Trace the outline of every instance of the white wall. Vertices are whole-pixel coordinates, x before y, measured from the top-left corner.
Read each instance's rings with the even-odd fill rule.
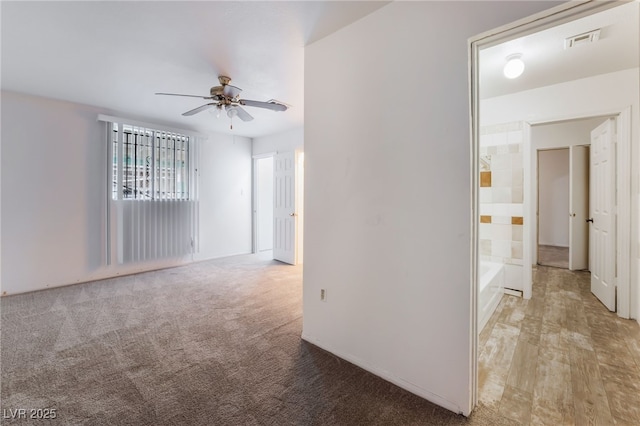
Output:
[[[538,165],[539,192],[538,219],[539,223],[538,244],[543,245],[548,245],[562,247],[569,247],[569,149],[539,150]]]
[[[535,125],[531,127],[531,151],[535,154],[536,150],[562,148],[579,145],[586,145],[591,143],[591,131],[604,122],[608,116],[601,116],[592,118],[582,119]]]
[[[304,147],[304,127],[299,127],[288,131],[272,135],[261,137],[253,138],[253,155],[258,155],[267,153],[278,152],[303,151]]]
[[[636,68],[592,77],[521,92],[514,94],[481,100],[482,125],[516,121],[543,122],[565,120],[580,117],[591,117],[609,115],[631,106],[631,137],[632,141],[631,154],[631,266],[630,283],[631,307],[630,311],[631,317],[640,320],[640,233],[640,137],[640,96],[640,69]],[[536,230],[532,226],[524,244],[532,244]],[[528,217],[535,217],[535,205],[531,202]],[[535,171],[535,155],[531,155],[530,170]],[[532,184],[530,199],[535,199],[536,188]]]
[[[1,285],[3,293],[12,294],[86,281],[182,263],[191,259],[174,259],[139,265],[104,266],[105,235],[104,226],[106,204],[104,124],[97,121],[98,113],[119,114],[94,107],[2,91],[1,165],[2,231]],[[209,135],[209,140],[202,144],[200,191],[201,195],[200,228],[201,258],[245,252],[250,252],[251,236],[250,231],[251,139]]]
[[[457,412],[469,413],[471,406],[471,238],[468,57],[468,37],[554,5],[546,2],[394,2],[305,49],[305,245],[303,338],[329,351],[430,400]],[[320,288],[327,289],[327,302],[320,302]]]
[[[250,253],[252,249],[252,174],[251,139],[237,136],[216,134],[209,136],[209,139],[201,144],[199,200],[200,210],[199,220],[200,234],[200,252],[194,257],[198,260]]]

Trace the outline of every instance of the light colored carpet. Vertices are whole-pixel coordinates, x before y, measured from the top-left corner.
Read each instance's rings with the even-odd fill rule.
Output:
[[[50,408],[56,409],[57,418],[46,422],[4,419],[3,424],[94,425],[436,425],[464,424],[485,425],[513,424],[491,409],[481,406],[467,419],[436,406],[301,340],[302,314],[302,269],[252,255],[203,262],[183,267],[1,298],[1,401],[3,410]]]

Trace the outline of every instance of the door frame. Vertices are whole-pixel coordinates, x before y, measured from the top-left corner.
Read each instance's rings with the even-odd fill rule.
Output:
[[[252,184],[253,188],[252,193],[252,254],[258,253],[258,234],[259,230],[258,219],[258,179],[257,166],[258,160],[272,157],[274,157],[276,153],[275,151],[254,155],[252,157]]]
[[[531,177],[538,172],[537,160],[535,164],[535,169],[531,169],[532,146],[531,135],[531,129],[532,125],[549,124],[558,122],[601,117],[611,116],[616,118],[616,134],[615,189],[618,196],[616,202],[616,230],[615,237],[617,273],[616,275],[617,303],[616,311],[619,316],[626,319],[630,318],[631,302],[631,290],[630,286],[631,268],[631,246],[630,237],[632,229],[631,224],[631,132],[632,128],[631,111],[631,106],[609,110],[605,110],[587,114],[579,114],[557,117],[551,117],[533,121],[524,121],[524,186],[531,188]],[[532,249],[536,231],[525,225],[530,221],[525,220],[524,236],[523,240],[523,279],[523,296],[530,299],[532,291],[532,271],[535,260],[533,256]],[[531,190],[524,190],[524,211],[529,213],[530,217],[536,213],[537,203],[532,202]],[[529,152],[529,160],[525,157]]]
[[[479,152],[480,130],[479,65],[480,49],[549,28],[609,9],[628,2],[602,2],[591,0],[579,0],[572,2],[568,2],[482,33],[468,39],[468,71],[470,114],[470,166],[471,242],[470,328],[469,342],[471,348],[469,362],[471,375],[470,380],[471,389],[469,402],[471,410],[477,405],[478,399],[478,263],[479,257]],[[613,112],[630,125],[622,129],[629,141],[629,146],[618,150],[619,158],[625,156],[628,161],[619,167],[616,182],[622,203],[618,205],[618,223],[624,222],[627,233],[623,238],[619,238],[616,244],[630,246],[631,214],[631,145],[631,106],[625,106]],[[524,140],[525,148],[523,154],[524,188],[531,188],[531,155],[530,151],[531,123],[524,122]],[[531,297],[532,268],[523,268],[523,282],[528,291],[525,296]],[[523,244],[523,261],[531,265],[531,239],[528,244]],[[530,208],[531,191],[524,191],[523,207],[525,212]],[[523,235],[530,235],[530,221],[525,220],[523,226]],[[626,291],[629,292],[630,272],[627,267],[623,274],[626,278]],[[622,170],[626,170],[628,178],[625,182],[618,182]],[[617,256],[625,255],[629,261],[629,251],[618,251]],[[629,315],[629,304],[625,311]],[[607,115],[602,113],[589,115]],[[623,313],[622,306],[618,314]]]
[[[590,266],[590,230],[589,225],[586,221],[589,216],[589,210],[591,179],[590,165],[591,151],[591,144],[586,145],[570,145],[569,150],[569,236],[569,270],[589,270]],[[580,244],[575,244],[578,239],[585,240]],[[582,195],[581,198],[575,194]],[[578,164],[581,159],[582,164]],[[576,216],[578,212],[582,214]],[[578,200],[580,203],[576,204]]]

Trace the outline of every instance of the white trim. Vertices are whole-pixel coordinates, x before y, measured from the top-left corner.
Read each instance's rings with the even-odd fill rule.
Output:
[[[445,397],[435,394],[406,380],[393,375],[389,372],[372,365],[358,358],[335,350],[310,336],[303,333],[301,337],[305,341],[333,354],[393,384],[444,408],[456,413],[466,416],[470,416],[470,410],[466,410]]]
[[[113,159],[113,152],[112,133],[113,132],[112,123],[106,121],[105,126],[106,156],[107,161],[104,162],[106,182],[106,185],[102,185],[106,192],[105,197],[105,262],[106,265],[111,265],[112,261],[112,234],[111,230],[112,224],[111,206],[113,179],[113,171],[112,160],[110,163],[109,159]]]
[[[490,30],[483,32],[468,39],[470,44],[481,42],[482,46],[485,48],[493,45],[500,44],[511,39],[521,37],[568,22],[621,5],[621,4],[628,3],[638,0],[605,1],[599,0],[570,0],[562,4]]]
[[[140,127],[167,132],[176,133],[198,138],[202,140],[208,139],[207,135],[189,130],[169,127],[156,124],[112,116],[102,114],[98,114],[97,119],[99,121],[103,121],[107,122],[118,123]]]
[[[616,190],[617,198],[616,202],[617,224],[616,246],[617,266],[617,276],[616,280],[617,292],[617,311],[619,317],[630,319],[631,297],[630,286],[631,268],[631,237],[632,227],[631,218],[632,214],[631,165],[632,144],[631,139],[631,107],[629,106],[621,111],[616,120]]]
[[[631,184],[632,180],[631,169],[631,132],[632,128],[631,113],[631,105],[627,107],[597,111],[592,115],[585,114],[565,115],[560,118],[558,116],[523,122],[524,138],[524,188],[531,187],[532,170],[527,171],[531,163],[531,129],[532,125],[550,124],[559,122],[601,117],[616,117],[616,176],[615,189],[618,195],[616,209],[617,231],[615,236],[616,242],[616,254],[617,274],[616,278],[617,296],[617,302],[616,311],[618,316],[629,320],[631,311],[631,243],[630,238],[632,230],[631,221],[632,212],[631,197]],[[523,286],[525,298],[530,298],[532,290],[532,268],[537,259],[533,256],[531,248],[537,236],[537,232],[527,225],[531,220],[526,220],[522,235],[530,237],[523,247],[523,269],[524,275]],[[525,205],[523,208],[532,218],[536,217],[537,203],[531,203],[531,191],[525,191],[524,196]],[[537,173],[538,167],[536,158],[535,172]],[[528,208],[526,202],[530,203]],[[538,189],[536,185],[536,194]]]
[[[523,122],[523,212],[529,212],[529,218],[525,213],[523,224],[523,266],[522,270],[523,286],[523,299],[530,299],[532,296],[532,279],[533,275],[532,266],[532,257],[533,257],[531,240],[528,240],[525,236],[530,235],[533,229],[532,222],[534,220],[538,221],[537,212],[530,211],[534,204],[531,199],[532,178],[531,161],[531,125],[527,122]]]
[[[470,328],[470,375],[470,390],[468,412],[472,411],[478,403],[478,337],[480,326],[478,319],[478,286],[479,222],[479,149],[480,127],[472,125],[479,122],[479,98],[478,93],[474,88],[474,79],[479,71],[479,50],[476,45],[470,42],[468,50],[469,58],[469,66],[468,75],[470,91],[469,98],[471,107],[470,114],[470,137],[471,189],[470,193],[471,213],[471,249],[471,253],[470,314],[471,321]]]
[[[254,160],[257,159],[267,158],[275,156],[277,153],[277,151],[271,151],[273,152],[269,152],[260,154],[253,155],[252,157]]]

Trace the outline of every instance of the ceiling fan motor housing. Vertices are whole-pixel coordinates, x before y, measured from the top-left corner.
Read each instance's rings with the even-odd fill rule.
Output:
[[[224,87],[222,86],[215,86],[210,88],[210,95],[213,97],[217,96],[221,96],[223,93]]]

